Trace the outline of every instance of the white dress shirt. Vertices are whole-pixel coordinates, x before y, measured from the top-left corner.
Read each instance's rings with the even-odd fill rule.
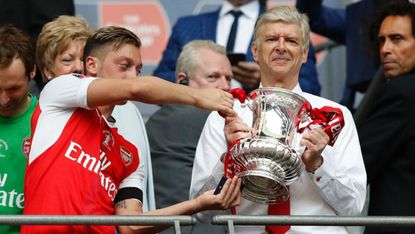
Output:
[[[255,23],[258,17],[259,11],[259,1],[255,0],[238,8],[243,14],[239,17],[237,34],[236,34],[234,51],[232,52],[238,53],[242,53],[246,54],[247,50],[251,47],[250,42],[253,35]],[[227,14],[232,10],[237,9],[231,4],[227,1],[224,1],[219,14],[218,24],[217,25],[216,42],[220,45],[226,47],[227,42],[230,31],[234,18],[231,14]]]
[[[298,84],[292,91],[302,96],[311,103],[313,108],[320,108],[324,106],[329,106],[339,108],[343,111],[345,125],[338,137],[336,143],[332,146],[327,145],[322,154],[324,162],[320,168],[316,170],[314,174],[304,171],[298,180],[290,185],[290,205],[291,215],[327,215],[331,216],[340,215],[351,216],[360,214],[364,204],[366,192],[366,173],[362,157],[358,136],[352,116],[348,109],[336,103],[323,98],[302,92]],[[212,170],[218,162],[222,154],[227,151],[227,145],[224,133],[224,119],[216,112],[212,112],[208,118],[198,143],[194,164],[190,192],[190,197],[194,198],[212,173]],[[339,226],[292,226],[287,233],[293,234],[308,233],[347,233],[345,227]],[[240,206],[236,208],[236,213],[242,215],[267,215],[269,206],[252,202],[242,198]],[[234,108],[240,117],[246,122],[248,126],[252,126],[252,111],[247,107],[242,108],[239,102],[235,102]],[[235,226],[235,232],[240,233],[265,233],[264,226]],[[293,145],[293,148],[302,148],[298,145]],[[197,216],[203,218],[203,212]]]

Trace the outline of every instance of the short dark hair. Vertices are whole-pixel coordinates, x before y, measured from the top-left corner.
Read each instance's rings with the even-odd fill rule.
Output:
[[[0,68],[6,68],[11,64],[15,58],[21,59],[24,65],[25,69],[25,73],[29,79],[30,75],[35,65],[34,50],[33,44],[29,35],[21,30],[11,25],[0,26]]]
[[[389,16],[407,16],[411,18],[412,28],[412,34],[415,39],[415,4],[411,3],[406,0],[395,0],[390,2],[383,5],[379,10],[379,11],[376,16],[376,20],[375,20],[372,28],[371,37],[372,40],[377,42],[378,41],[377,37],[380,29],[380,27],[385,18]]]
[[[112,51],[116,51],[123,45],[127,44],[131,44],[139,48],[141,47],[141,42],[137,35],[125,28],[116,26],[107,26],[109,27],[104,27],[97,30],[89,37],[85,45],[84,50],[84,62],[86,65],[86,57],[90,56],[94,56],[103,59],[103,58],[99,56],[105,56],[107,51],[105,47],[110,46]]]

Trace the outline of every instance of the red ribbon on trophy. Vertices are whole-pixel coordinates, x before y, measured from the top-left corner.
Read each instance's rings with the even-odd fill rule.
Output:
[[[315,127],[318,126],[322,127],[325,132],[330,138],[328,145],[333,146],[344,125],[344,117],[342,112],[340,108],[336,108],[327,106],[323,106],[322,108],[313,108],[309,110],[309,118],[305,121],[307,122],[306,126],[298,129],[301,134],[305,129],[310,130]]]

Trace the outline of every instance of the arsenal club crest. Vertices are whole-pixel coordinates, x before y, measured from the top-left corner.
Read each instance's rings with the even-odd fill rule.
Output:
[[[110,152],[114,146],[115,142],[114,143],[114,138],[111,132],[107,130],[103,130],[103,143],[102,143]]]
[[[120,147],[120,153],[123,163],[127,166],[131,165],[133,158],[133,154],[125,148],[121,146]]]

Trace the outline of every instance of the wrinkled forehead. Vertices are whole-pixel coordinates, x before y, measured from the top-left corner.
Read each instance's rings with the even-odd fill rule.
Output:
[[[275,36],[294,37],[303,40],[300,27],[298,24],[293,23],[289,22],[285,22],[280,20],[281,21],[267,22],[263,23],[258,29],[258,34],[257,36],[261,37],[273,35]]]

